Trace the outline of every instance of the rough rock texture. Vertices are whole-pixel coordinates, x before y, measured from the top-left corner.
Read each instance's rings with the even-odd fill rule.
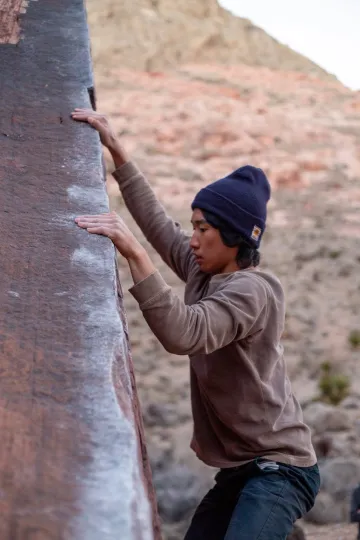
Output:
[[[90,106],[88,89],[92,84],[88,34],[82,0],[54,0],[50,2],[32,2],[19,22],[23,38],[17,46],[10,43],[0,45],[0,147],[0,306],[0,539],[5,540],[42,539],[93,540],[152,539],[151,512],[147,491],[152,491],[127,336],[127,329],[113,246],[108,239],[87,235],[74,224],[75,215],[108,210],[99,140],[88,126],[76,124],[69,117],[74,106]],[[13,10],[14,2],[2,3],[2,9]]]
[[[0,44],[3,43],[15,44],[19,42],[21,32],[20,23],[21,15],[25,13],[29,2],[33,0],[0,0]]]
[[[178,3],[171,0],[124,0],[120,3],[116,0],[87,0],[94,51],[94,59],[98,74],[107,72],[108,68],[119,66],[140,70],[163,70],[185,63],[206,63],[229,64],[244,63],[250,65],[266,66],[277,69],[292,70],[315,74],[326,79],[334,78],[317,65],[274,39],[261,29],[253,25],[249,20],[233,16],[231,13],[219,6],[217,0],[184,0]]]

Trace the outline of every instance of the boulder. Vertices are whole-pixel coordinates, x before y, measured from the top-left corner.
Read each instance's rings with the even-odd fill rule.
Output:
[[[304,419],[315,434],[322,434],[331,431],[335,432],[350,429],[351,427],[351,423],[348,411],[341,408],[320,402],[313,402],[304,411]]]
[[[316,499],[314,507],[310,511],[305,517],[305,519],[312,522],[320,525],[325,524],[334,523],[338,523],[344,520],[343,513],[343,508],[340,504],[335,504],[333,497],[329,494],[324,491],[319,493]]]
[[[291,533],[288,535],[286,540],[306,540],[306,538],[305,534],[303,530],[300,526],[296,525],[294,525],[294,527]]]
[[[348,521],[350,500],[351,494],[354,488],[358,485],[360,477],[360,459],[356,458],[335,458],[326,460],[324,463],[320,464],[321,486],[320,492],[317,497],[314,506],[310,512],[306,515],[305,519],[318,524],[339,523],[339,522]]]
[[[144,422],[147,427],[161,426],[162,427],[168,427],[183,423],[191,418],[190,411],[174,403],[150,403],[145,409],[143,414]]]
[[[171,523],[175,523],[183,520],[187,520],[191,516],[204,494],[204,485],[202,479],[198,476],[185,464],[176,463],[171,465],[164,470],[155,471],[153,479],[157,497],[159,513],[164,522]]]
[[[354,395],[350,395],[344,399],[341,403],[342,408],[346,409],[359,410],[360,408],[360,396]]]
[[[340,501],[347,497],[358,484],[360,479],[360,459],[356,458],[349,459],[341,457],[327,460],[322,464],[320,465],[321,483],[321,489],[332,495],[334,499]]]

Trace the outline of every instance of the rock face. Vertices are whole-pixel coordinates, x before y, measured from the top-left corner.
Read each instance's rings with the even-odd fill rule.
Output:
[[[236,17],[221,7],[216,0],[185,0],[181,2],[170,0],[124,0],[120,2],[112,0],[87,0],[94,50],[94,57],[98,72],[106,72],[108,67],[123,66],[138,70],[161,70],[175,67],[185,63],[206,63],[231,64],[242,63],[300,72],[311,73],[326,79],[333,78],[308,59],[281,44],[246,19]]]
[[[108,205],[99,139],[89,127],[72,121],[69,116],[75,105],[89,107],[93,82],[85,12],[82,0],[54,0],[50,3],[0,0],[0,100],[1,104],[0,127],[0,306],[0,497],[1,501],[0,538],[4,540],[29,538],[104,539],[149,540],[160,536],[156,512],[152,512],[149,499],[155,500],[147,456],[128,340],[128,334],[113,246],[108,239],[86,235],[74,223],[75,216],[89,212],[107,212]],[[22,40],[16,47],[21,32]]]

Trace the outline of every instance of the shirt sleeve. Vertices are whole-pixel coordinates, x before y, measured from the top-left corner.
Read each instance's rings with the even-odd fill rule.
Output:
[[[195,262],[190,246],[190,237],[181,228],[180,224],[172,220],[166,213],[163,207],[156,197],[148,181],[134,163],[128,162],[114,172],[113,175],[119,186],[127,208],[147,239],[169,267],[176,273],[181,280],[186,281],[188,276],[191,263]]]
[[[159,272],[156,272],[131,288],[130,292],[137,301],[150,328],[168,352],[180,355],[209,354],[247,336],[251,333],[260,329],[265,320],[266,315],[267,295],[265,287],[259,282],[245,277],[237,280],[231,280],[213,294],[192,305],[186,305],[172,290],[165,282]]]

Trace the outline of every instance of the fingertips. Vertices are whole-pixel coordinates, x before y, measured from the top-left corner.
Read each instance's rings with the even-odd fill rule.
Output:
[[[71,119],[78,122],[86,122],[86,117],[81,116],[79,115],[73,114],[72,116],[71,114]]]
[[[84,112],[74,112],[70,114],[73,119],[80,120],[87,120],[88,118],[87,114]]]

